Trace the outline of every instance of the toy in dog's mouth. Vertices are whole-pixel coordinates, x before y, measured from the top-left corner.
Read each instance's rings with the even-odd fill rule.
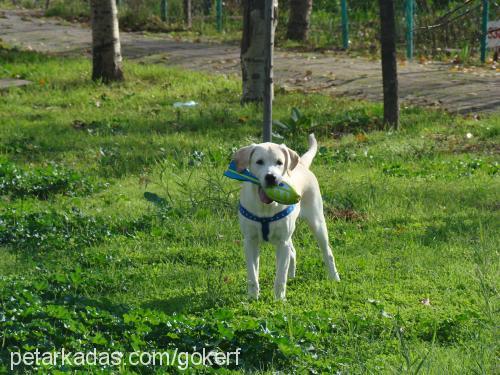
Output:
[[[262,202],[266,204],[269,204],[273,202],[273,200],[267,196],[265,192],[264,191],[260,185],[258,188],[259,197]]]

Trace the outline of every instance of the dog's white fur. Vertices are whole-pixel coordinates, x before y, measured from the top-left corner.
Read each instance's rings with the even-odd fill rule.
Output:
[[[328,270],[329,277],[336,281],[340,280],[336,267],[334,257],[328,242],[328,235],[323,210],[323,205],[318,182],[315,176],[309,169],[317,150],[317,144],[314,134],[309,134],[309,150],[301,157],[294,151],[285,146],[272,143],[253,144],[237,151],[233,157],[239,170],[247,168],[258,178],[262,186],[267,186],[266,175],[274,175],[277,184],[284,180],[291,185],[302,197],[295,210],[283,219],[270,223],[269,242],[276,247],[276,276],[274,286],[275,299],[285,299],[287,277],[295,278],[296,264],[296,252],[291,238],[295,228],[295,222],[299,215],[306,220],[313,232],[323,253],[323,258]],[[259,245],[263,240],[262,235],[261,224],[246,218],[239,213],[240,226],[244,237],[244,245],[247,267],[248,297],[257,299],[260,291],[258,278],[259,274]],[[271,217],[287,207],[274,201],[267,205],[260,200],[258,185],[247,182],[243,182],[240,196],[240,202],[248,211],[260,217]]]

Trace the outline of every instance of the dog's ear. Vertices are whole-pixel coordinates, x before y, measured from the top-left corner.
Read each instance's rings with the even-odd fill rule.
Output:
[[[250,161],[251,155],[256,145],[252,143],[252,145],[244,147],[235,152],[233,156],[233,160],[236,162],[236,166],[238,171],[241,171],[249,167],[249,163]]]
[[[285,155],[285,165],[284,167],[286,172],[289,172],[293,170],[297,165],[300,159],[299,155],[293,150],[292,150],[285,145],[286,144],[281,144],[280,146],[282,149]]]

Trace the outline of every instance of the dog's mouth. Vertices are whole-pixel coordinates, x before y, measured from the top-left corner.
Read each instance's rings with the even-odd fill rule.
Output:
[[[263,189],[259,185],[258,191],[260,200],[264,203],[267,204],[269,204],[273,202],[273,200],[267,196]]]

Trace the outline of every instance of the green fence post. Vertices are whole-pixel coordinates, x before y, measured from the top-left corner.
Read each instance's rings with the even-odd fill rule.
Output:
[[[482,2],[483,6],[482,19],[482,26],[481,47],[481,62],[484,63],[486,59],[487,39],[488,28],[487,26],[488,22],[489,4],[488,0],[483,0]]]
[[[161,0],[160,12],[161,20],[165,22],[167,21],[168,13],[167,0]]]
[[[348,24],[347,2],[347,0],[341,0],[341,8],[342,28],[342,37],[343,49],[347,50],[349,45]]]
[[[414,17],[414,0],[406,0],[406,52],[407,58],[410,62],[413,58],[414,48],[414,21],[413,23]]]
[[[218,32],[222,32],[222,0],[217,0],[216,5],[216,14],[217,30]]]

